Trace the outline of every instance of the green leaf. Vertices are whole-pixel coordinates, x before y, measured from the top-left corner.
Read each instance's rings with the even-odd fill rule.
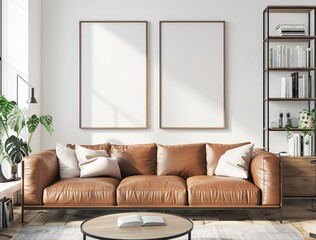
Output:
[[[28,119],[27,124],[28,130],[30,134],[34,133],[40,122],[40,118],[34,114],[35,115],[33,115]]]
[[[50,135],[53,133],[53,122],[52,122],[53,120],[51,116],[49,115],[43,115],[45,116],[40,116],[40,122]]]
[[[17,164],[21,162],[23,158],[24,157],[28,156],[28,147],[26,143],[20,137],[20,139],[13,135],[6,140],[5,145],[5,150],[12,162],[13,163]]]
[[[14,108],[17,108],[17,105],[15,101],[8,101],[4,96],[0,96],[0,114],[5,118],[11,113]]]
[[[23,129],[26,123],[26,117],[24,111],[21,110],[17,108],[16,108],[11,111],[11,112],[8,116],[7,122],[10,128],[16,132],[17,133],[19,133],[21,129]]]

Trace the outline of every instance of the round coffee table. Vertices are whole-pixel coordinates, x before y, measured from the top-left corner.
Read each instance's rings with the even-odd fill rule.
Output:
[[[98,217],[87,220],[82,223],[80,228],[83,234],[83,239],[85,240],[87,235],[88,236],[98,239],[125,240],[136,240],[138,239],[151,240],[170,239],[182,236],[188,234],[188,239],[191,240],[191,232],[193,228],[193,223],[189,220],[183,217],[169,214],[158,213],[148,212],[131,212],[127,213],[110,214]],[[141,227],[119,228],[117,226],[117,220],[119,216],[136,215],[143,216],[153,216],[157,215],[163,217],[164,221],[166,222],[166,226],[145,226]]]

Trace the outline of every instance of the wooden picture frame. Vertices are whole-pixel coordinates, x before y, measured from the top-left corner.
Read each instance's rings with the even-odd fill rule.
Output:
[[[79,21],[79,43],[80,47],[79,56],[80,74],[79,72],[80,85],[80,94],[79,127],[82,129],[139,129],[148,128],[148,30],[148,21]]]
[[[159,68],[160,78],[160,128],[165,129],[223,129],[226,127],[225,92],[225,21],[160,21],[159,32]]]

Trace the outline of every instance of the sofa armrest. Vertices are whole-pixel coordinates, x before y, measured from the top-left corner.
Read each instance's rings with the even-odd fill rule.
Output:
[[[22,165],[22,178],[23,204],[30,205],[37,205],[43,203],[43,190],[57,180],[58,176],[58,167],[59,169],[58,161],[55,150],[48,150],[31,155],[23,160]]]
[[[261,149],[256,149],[253,154],[250,169],[254,184],[261,190],[262,196],[262,205],[281,205],[281,170],[279,157],[276,156],[276,155]]]

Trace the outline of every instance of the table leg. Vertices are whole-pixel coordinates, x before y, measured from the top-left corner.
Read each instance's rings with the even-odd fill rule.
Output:
[[[83,240],[86,240],[86,236],[87,235],[83,234]]]
[[[191,240],[191,232],[189,232],[188,235],[188,240]]]

